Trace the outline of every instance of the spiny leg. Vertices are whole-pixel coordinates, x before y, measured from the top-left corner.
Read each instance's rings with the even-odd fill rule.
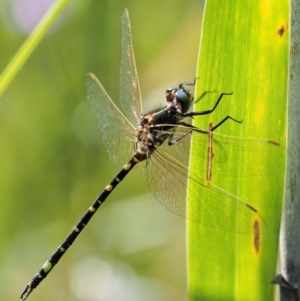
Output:
[[[210,114],[216,109],[219,104],[221,100],[224,95],[231,95],[234,93],[233,92],[229,93],[221,93],[213,108],[212,109],[198,112],[192,112],[181,115],[184,117],[190,117],[202,115],[206,115]],[[242,120],[240,120],[240,121],[228,115],[216,125],[210,129],[210,132],[212,132],[218,128],[220,126],[227,120],[230,119],[238,123],[242,123]],[[207,133],[206,132],[197,128],[194,128],[199,132]],[[186,126],[188,125],[183,123],[181,124],[184,124]]]
[[[209,130],[212,132],[218,128],[220,126],[227,120],[229,119],[233,120],[233,121],[238,123],[242,123],[243,120],[239,120],[241,121],[235,119],[230,116],[227,116],[216,125]]]
[[[191,112],[183,114],[182,113],[182,117],[191,117],[201,115],[206,115],[210,114],[216,109],[224,95],[231,95],[234,93],[232,92],[230,93],[221,93],[213,108],[212,109],[198,112]]]

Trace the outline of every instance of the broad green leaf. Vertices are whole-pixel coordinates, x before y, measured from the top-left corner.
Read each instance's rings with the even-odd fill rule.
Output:
[[[212,114],[195,117],[194,125],[208,131],[210,122],[214,126],[228,115],[237,120],[242,120],[241,124],[229,119],[214,132],[219,134],[254,139],[257,143],[257,147],[247,145],[239,152],[229,146],[223,145],[229,151],[224,159],[226,164],[216,161],[222,149],[213,147],[214,156],[212,162],[214,169],[209,185],[215,185],[246,202],[258,210],[257,217],[249,207],[249,226],[247,231],[237,222],[236,231],[230,232],[203,226],[192,222],[188,222],[188,266],[189,300],[257,300],[274,300],[274,287],[270,284],[276,273],[279,231],[283,193],[286,131],[286,110],[288,63],[289,21],[289,1],[225,1],[207,0],[206,5],[201,40],[197,74],[195,111],[211,110],[222,92],[234,94],[230,96],[224,96]],[[207,146],[201,149],[196,142],[192,145],[192,174],[206,169],[208,156],[200,154],[207,154]],[[192,204],[201,200],[203,195],[190,196],[188,210],[192,210]],[[217,174],[216,169],[226,174],[226,166],[230,166],[228,173],[235,173],[230,177]],[[276,141],[280,146],[265,142],[260,139]],[[231,221],[236,221],[234,215],[225,217]],[[206,206],[217,207],[212,199],[210,204]],[[251,176],[242,176],[248,169]],[[237,163],[232,165],[226,161]],[[217,218],[223,218],[218,213]],[[207,179],[204,171],[203,178]],[[248,234],[238,232],[250,232]]]

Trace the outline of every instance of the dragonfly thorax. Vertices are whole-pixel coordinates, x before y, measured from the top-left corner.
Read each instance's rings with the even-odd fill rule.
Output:
[[[140,119],[140,124],[137,130],[137,140],[139,143],[141,148],[150,156],[156,147],[161,145],[165,141],[171,139],[174,128],[180,121],[184,117],[183,115],[188,111],[193,100],[193,95],[180,84],[178,87],[171,87],[166,90],[165,99],[167,103],[166,106],[150,111],[147,113],[142,115]]]

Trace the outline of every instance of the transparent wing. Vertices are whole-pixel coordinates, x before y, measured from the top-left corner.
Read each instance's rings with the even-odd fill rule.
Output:
[[[134,126],[139,124],[142,111],[141,96],[137,72],[133,50],[131,35],[131,31],[129,15],[128,10],[124,8],[121,18],[121,53],[120,76],[120,104],[126,115],[130,121]]]
[[[177,214],[204,225],[229,231],[244,233],[252,233],[254,219],[260,222],[262,232],[266,232],[267,226],[260,214],[251,206],[239,198],[227,192],[207,181],[205,168],[196,173],[191,173],[188,169],[190,148],[190,141],[192,136],[198,143],[202,143],[205,149],[207,149],[209,139],[209,135],[195,132],[191,133],[191,129],[180,127],[173,137],[173,140],[183,137],[178,143],[170,146],[166,142],[155,151],[149,159],[143,173],[144,179],[149,189],[160,203],[167,208]],[[223,173],[228,175],[228,171],[234,172],[239,168],[249,176],[249,171],[239,163],[240,155],[256,158],[256,164],[258,169],[251,167],[250,174],[257,174],[258,170],[263,171],[263,166],[258,166],[263,163],[262,159],[283,161],[280,157],[284,152],[279,146],[264,140],[235,138],[235,137],[223,136],[213,133],[214,142],[213,140],[214,155],[219,151],[223,153],[220,155],[222,168],[218,170],[221,175],[223,170],[227,171]],[[195,201],[190,201],[188,212],[186,204],[186,194],[188,190],[193,196],[200,195],[200,199],[192,198]],[[207,151],[203,154],[198,155],[207,161]],[[187,180],[190,179],[189,187],[187,187]],[[276,157],[271,159],[268,154]],[[227,143],[220,147],[220,143]],[[238,158],[233,156],[239,154]],[[207,166],[204,162],[203,166]]]
[[[174,133],[173,140],[180,140],[171,147],[166,143],[162,146],[165,150],[172,153],[174,157],[182,157],[189,154],[189,147],[191,136],[194,142],[195,149],[198,153],[197,155],[204,164],[198,168],[206,173],[209,159],[210,161],[212,177],[215,174],[237,177],[244,176],[262,176],[284,171],[285,153],[285,148],[275,142],[270,140],[251,138],[243,138],[219,134],[215,132],[203,131],[199,132],[199,130],[179,125]],[[209,149],[209,144],[212,147]]]
[[[210,156],[206,147],[206,152],[199,153],[199,157],[206,163],[210,160],[211,165],[212,175],[217,174],[236,177],[244,176],[262,176],[276,173],[283,172],[285,159],[285,149],[275,142],[268,140],[249,138],[242,138],[231,136],[223,135],[213,132],[208,135],[193,132],[193,138],[197,146],[207,146],[210,142],[212,146]]]
[[[128,120],[112,101],[103,87],[94,74],[90,73],[86,76],[86,86],[88,98],[90,101],[97,120],[98,126],[101,132],[101,138],[112,162],[119,167],[124,165],[133,154],[135,149],[135,128]]]

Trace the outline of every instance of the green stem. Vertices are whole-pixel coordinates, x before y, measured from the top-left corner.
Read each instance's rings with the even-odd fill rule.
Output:
[[[10,83],[29,57],[45,34],[56,19],[57,17],[69,1],[70,0],[59,0],[54,2],[45,15],[36,27],[28,37],[17,52],[13,58],[9,63],[6,68],[0,76],[0,96],[2,95]]]

